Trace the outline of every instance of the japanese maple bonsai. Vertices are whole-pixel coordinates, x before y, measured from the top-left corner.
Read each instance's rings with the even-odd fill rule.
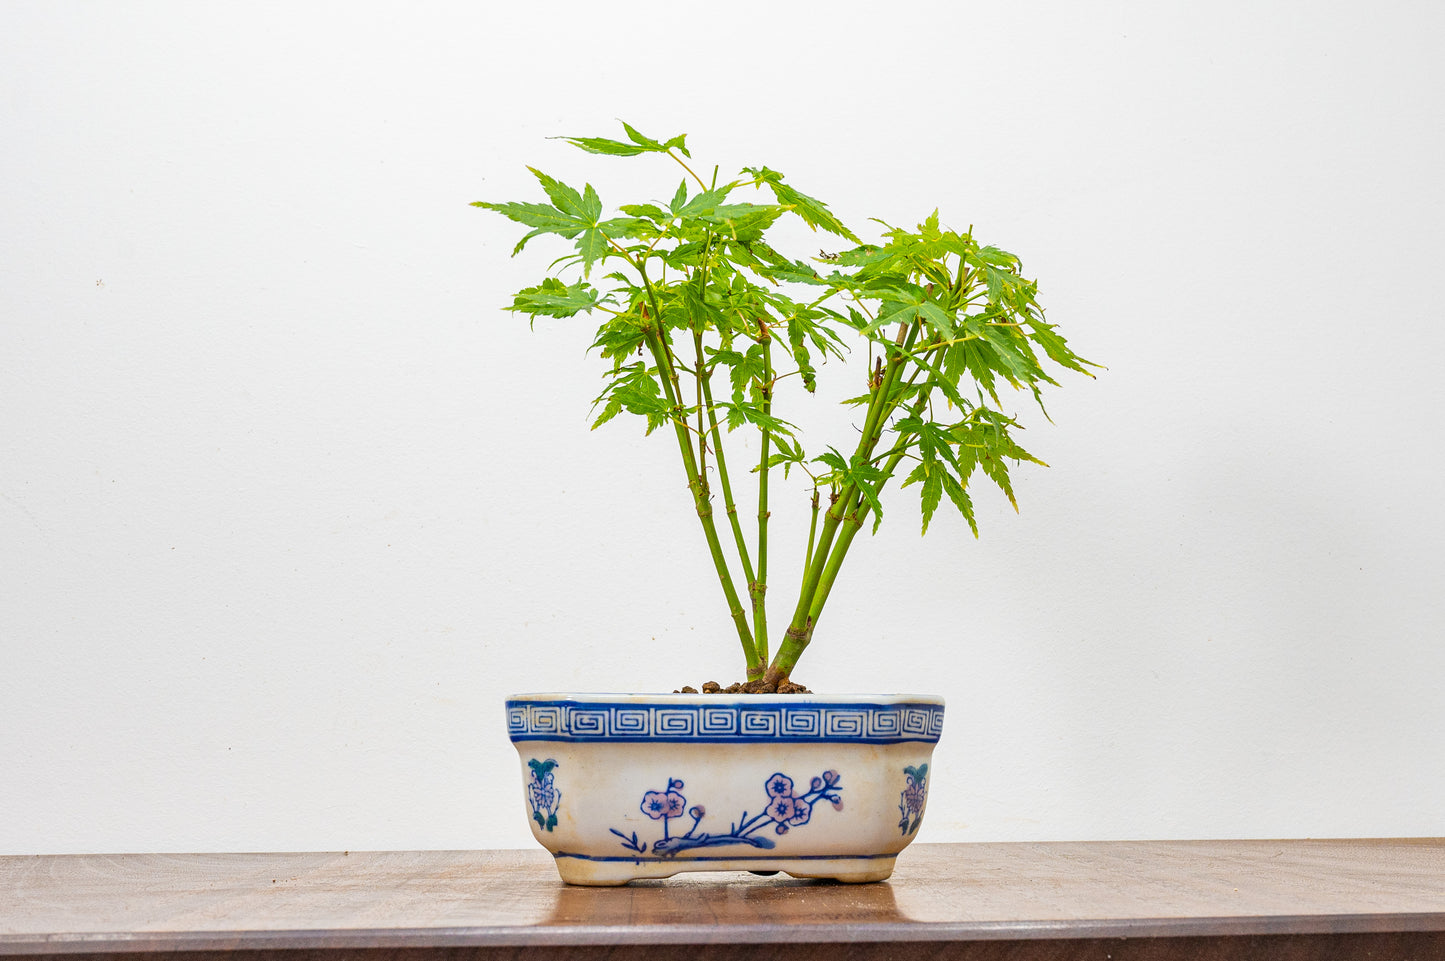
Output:
[[[982,474],[1017,507],[1009,475],[1009,462],[1041,462],[1015,442],[1016,419],[1004,409],[1000,389],[1026,390],[1039,402],[1041,385],[1056,383],[1043,364],[1087,374],[1091,364],[1074,353],[1036,302],[1037,284],[1024,277],[1018,257],[942,225],[937,210],[911,231],[884,223],[880,241],[866,244],[821,201],[792,187],[776,169],[747,166],[735,179],[719,184],[716,167],[706,179],[694,170],[684,136],[658,141],[623,123],[627,141],[588,137],[560,138],[589,153],[620,157],[660,155],[679,165],[684,176],[668,199],[622,205],[609,217],[591,183],[579,190],[532,168],[549,202],[475,202],[529,228],[512,255],[542,234],[573,242],[540,283],[517,292],[509,309],[534,319],[591,315],[600,322],[591,345],[608,364],[594,428],[627,411],[674,438],[698,519],[745,663],[744,693],[789,692],[794,667],[813,639],[826,603],[860,530],[880,524],[888,487],[917,487],[924,533],[945,496],[978,535],[970,484]],[[785,626],[769,619],[771,480],[800,470],[809,479],[796,506],[811,511],[801,582]],[[817,363],[850,350],[867,363],[857,367],[859,393],[841,401],[857,409],[856,439],[807,450],[786,406],[799,392],[814,393]],[[807,259],[774,246],[768,231],[787,215],[847,242],[842,249]],[[741,473],[727,455],[733,431],[756,431],[756,452]],[[738,200],[749,187],[766,192],[772,202]],[[714,477],[724,512],[720,523],[715,507]],[[745,498],[738,481],[752,478]]]

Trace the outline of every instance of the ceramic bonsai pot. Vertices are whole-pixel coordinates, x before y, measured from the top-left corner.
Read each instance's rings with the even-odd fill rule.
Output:
[[[853,882],[879,881],[891,876],[897,855],[915,837],[926,805],[931,754],[941,732],[944,706],[939,696],[527,694],[506,701],[509,735],[520,756],[526,809],[534,836],[555,858],[561,879],[576,885],[616,885],[643,878],[663,878],[685,871],[748,871]]]

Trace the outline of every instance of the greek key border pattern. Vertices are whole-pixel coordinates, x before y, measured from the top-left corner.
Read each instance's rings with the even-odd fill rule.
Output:
[[[697,704],[654,706],[634,704],[581,703],[566,701],[508,701],[506,706],[509,736],[512,741],[629,742],[715,743],[720,742],[819,742],[892,743],[909,741],[936,742],[941,734],[944,708],[935,704],[848,705],[808,704],[713,705]]]

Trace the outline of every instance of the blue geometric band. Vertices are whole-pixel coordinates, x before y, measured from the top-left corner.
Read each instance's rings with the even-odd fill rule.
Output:
[[[660,706],[616,703],[523,700],[506,702],[509,737],[514,741],[714,743],[798,742],[819,743],[864,743],[937,742],[942,731],[943,705],[924,703],[864,704],[777,703],[743,704],[684,704]]]

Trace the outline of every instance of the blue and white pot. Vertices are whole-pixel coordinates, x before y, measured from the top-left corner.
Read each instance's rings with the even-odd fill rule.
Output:
[[[700,870],[775,872],[853,882],[881,881],[892,874],[897,854],[915,838],[926,805],[931,755],[942,729],[944,700],[933,696],[527,694],[506,702],[509,736],[520,754],[526,808],[534,836],[555,858],[561,878],[571,884],[612,885]]]

